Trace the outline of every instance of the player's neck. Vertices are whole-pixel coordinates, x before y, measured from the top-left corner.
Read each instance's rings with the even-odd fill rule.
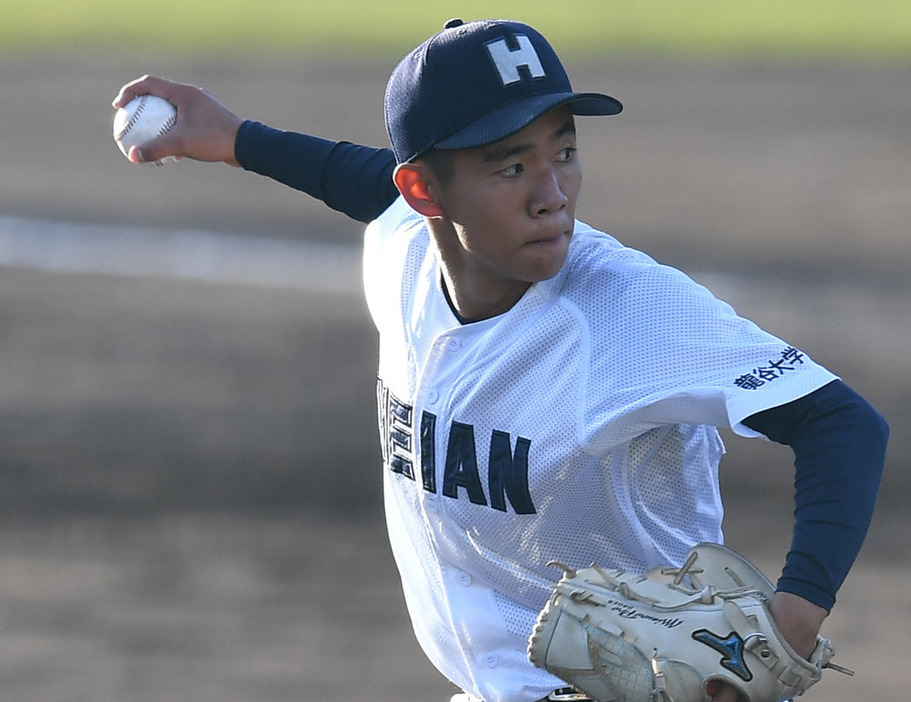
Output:
[[[508,311],[519,301],[530,286],[530,283],[516,283],[507,290],[500,291],[486,296],[477,289],[466,283],[453,280],[447,275],[444,267],[441,278],[442,288],[447,301],[453,313],[462,324],[480,321],[501,315]]]
[[[442,284],[449,304],[454,313],[463,323],[479,321],[497,316],[508,311],[521,299],[531,284],[507,273],[494,263],[464,248],[451,222],[439,218],[427,220],[429,230],[441,271]]]

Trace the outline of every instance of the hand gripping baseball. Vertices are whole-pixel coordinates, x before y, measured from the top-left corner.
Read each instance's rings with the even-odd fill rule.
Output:
[[[710,543],[693,547],[683,568],[655,568],[644,576],[594,566],[579,571],[564,567],[564,575],[538,619],[529,641],[529,659],[600,702],[703,702],[710,699],[723,684],[732,687],[743,702],[779,702],[802,693],[819,680],[825,667],[852,674],[830,662],[835,650],[829,641],[819,636],[809,660],[800,656],[781,635],[768,607],[775,590],[759,570],[732,550]]]
[[[129,150],[128,157],[132,162],[160,162],[167,157],[184,158],[210,162],[222,162],[237,166],[234,149],[237,132],[243,120],[225,107],[207,92],[194,86],[175,82],[151,76],[145,76],[123,86],[112,104],[116,108],[124,107],[135,97],[143,95],[154,95],[169,101],[177,110],[177,124],[165,133],[145,143],[137,145]]]

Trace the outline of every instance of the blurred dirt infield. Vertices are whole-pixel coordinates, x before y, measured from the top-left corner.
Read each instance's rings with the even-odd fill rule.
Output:
[[[382,527],[374,392],[376,341],[355,279],[349,292],[330,295],[291,289],[0,268],[0,468],[0,699],[31,702],[366,700],[412,702],[444,701],[451,690],[424,661],[411,636]],[[911,648],[909,497],[907,420],[911,343],[908,223],[911,217],[910,67],[897,66],[715,66],[626,64],[574,70],[576,88],[605,89],[626,102],[627,112],[614,120],[580,122],[587,182],[582,216],[664,261],[684,267],[743,312],[841,373],[888,415],[894,435],[883,497],[866,547],[827,626],[842,663],[859,671],[851,680],[830,673],[808,700],[903,699],[909,678],[902,654]],[[110,140],[110,102],[121,83],[148,70],[204,85],[239,113],[281,127],[382,144],[381,96],[386,67],[150,63],[132,66],[107,59],[63,57],[6,62],[0,76],[9,96],[0,115],[0,214],[109,224],[199,227],[249,235],[357,243],[361,228],[299,195],[239,170],[185,163],[163,168],[129,166]],[[774,575],[788,546],[791,472],[786,451],[726,436],[730,452],[724,464],[728,539]]]

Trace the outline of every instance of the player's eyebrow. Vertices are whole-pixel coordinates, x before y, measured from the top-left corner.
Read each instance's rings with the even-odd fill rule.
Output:
[[[572,117],[569,117],[563,125],[555,131],[552,137],[552,141],[557,141],[564,137],[564,136],[571,135],[575,136],[576,132],[575,122]]]
[[[533,144],[520,142],[515,144],[505,143],[493,144],[489,149],[485,150],[483,158],[483,163],[497,163],[526,152],[533,148]],[[556,142],[568,135],[576,135],[575,122],[571,116],[563,124],[554,131],[550,138],[552,142]]]

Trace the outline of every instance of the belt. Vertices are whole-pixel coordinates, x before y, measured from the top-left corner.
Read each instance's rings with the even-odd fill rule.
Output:
[[[572,688],[567,687],[555,690],[545,697],[536,702],[596,702],[585,695]],[[450,702],[484,702],[473,696],[463,692],[452,696]]]
[[[568,687],[557,689],[547,696],[538,702],[595,702],[590,698],[572,688]]]

